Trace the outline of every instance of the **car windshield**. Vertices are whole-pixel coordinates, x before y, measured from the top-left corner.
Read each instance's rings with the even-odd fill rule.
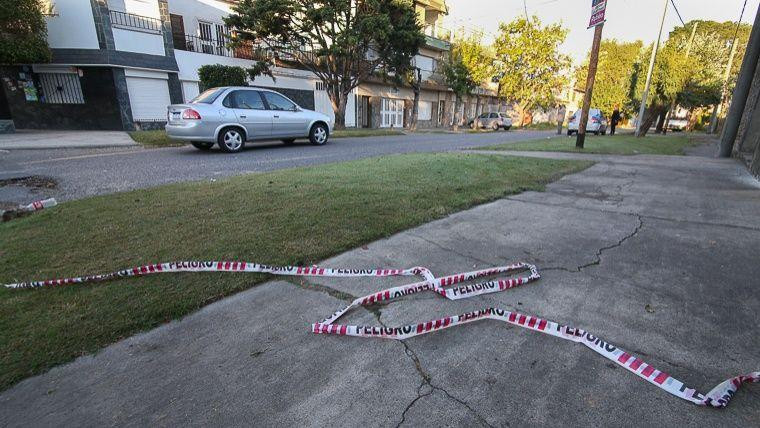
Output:
[[[197,103],[212,104],[225,90],[225,88],[212,88],[205,91],[194,98],[189,103]]]

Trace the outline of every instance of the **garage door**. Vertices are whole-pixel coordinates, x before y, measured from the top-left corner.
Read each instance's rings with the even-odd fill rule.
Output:
[[[166,121],[167,105],[171,104],[167,80],[158,78],[139,77],[129,76],[126,79],[133,119],[136,121]]]

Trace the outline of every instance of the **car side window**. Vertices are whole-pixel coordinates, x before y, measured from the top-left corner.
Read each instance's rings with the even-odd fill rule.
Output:
[[[488,118],[488,114],[486,113],[482,113],[484,114],[481,114],[479,118]]]
[[[264,92],[262,93],[268,104],[271,110],[288,111],[296,111],[296,105],[284,97],[276,93],[272,92]]]
[[[244,109],[263,110],[267,109],[258,91],[246,90],[239,90],[230,93],[223,102],[223,106],[230,108]]]
[[[493,113],[489,116],[492,118],[499,118],[499,115],[495,113]]]

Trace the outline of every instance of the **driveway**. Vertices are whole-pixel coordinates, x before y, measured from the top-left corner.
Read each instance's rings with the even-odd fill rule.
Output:
[[[760,418],[760,385],[744,386],[725,410],[698,407],[667,394],[584,347],[541,334],[491,321],[482,321],[399,342],[311,334],[309,326],[347,304],[345,299],[377,291],[399,281],[322,279],[313,284],[275,280],[210,305],[186,318],[122,341],[99,352],[24,381],[0,395],[0,425],[152,425],[465,426],[563,425],[577,426],[755,426]],[[741,165],[730,159],[652,156],[603,156],[595,166],[549,185],[545,193],[527,192],[452,215],[325,261],[323,266],[351,268],[427,266],[440,276],[521,260],[539,265],[542,280],[509,291],[453,302],[431,293],[408,296],[370,311],[358,309],[347,318],[349,324],[398,326],[493,306],[529,314],[583,328],[623,348],[703,393],[730,376],[760,369],[759,323],[760,299],[756,278],[760,277],[760,186]]]
[[[53,178],[59,184],[53,189],[34,189],[34,192],[6,191],[0,186],[0,201],[18,203],[29,202],[29,198],[55,197],[64,200],[185,181],[222,178],[232,175],[344,161],[376,156],[401,153],[445,151],[547,137],[555,134],[544,131],[511,131],[507,132],[468,134],[418,134],[395,136],[333,139],[325,146],[318,147],[303,142],[289,147],[279,143],[264,143],[250,144],[244,152],[230,155],[217,151],[201,152],[191,146],[157,149],[134,148],[33,150],[0,151],[0,180],[5,178],[38,175]]]
[[[69,131],[39,130],[18,130],[13,134],[0,134],[0,150],[25,149],[35,150],[44,149],[77,148],[90,149],[108,147],[129,147],[137,145],[126,132],[116,131]]]

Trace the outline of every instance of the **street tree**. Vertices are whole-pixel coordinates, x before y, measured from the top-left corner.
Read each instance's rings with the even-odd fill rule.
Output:
[[[633,113],[629,90],[635,66],[639,58],[643,45],[642,41],[623,42],[613,39],[601,41],[598,65],[591,105],[595,108],[599,108],[604,114],[610,115],[618,105],[624,113]],[[586,80],[588,69],[588,58],[585,63],[576,69],[575,76],[577,82],[582,85]],[[586,90],[581,86],[580,90]]]
[[[677,27],[671,32],[667,43],[661,48],[652,78],[652,91],[643,120],[642,131],[645,134],[659,117],[657,128],[660,129],[664,123],[664,119],[673,102],[690,110],[720,103],[723,86],[723,78],[728,62],[733,36],[738,33],[738,48],[729,80],[729,88],[735,82],[751,28],[749,25],[742,24],[736,33],[736,24],[731,22],[699,21],[690,53],[688,59],[685,54],[695,20],[683,26]],[[631,103],[636,109],[639,105],[645,78],[642,67],[637,67],[633,77]],[[643,63],[650,54],[652,46],[642,52],[639,61]]]
[[[492,48],[484,44],[482,40],[483,36],[481,33],[473,33],[466,35],[464,31],[459,31],[453,36],[452,51],[461,61],[468,71],[470,79],[478,86],[487,82],[491,82],[497,72],[495,66],[495,61]],[[478,110],[479,112],[480,97],[478,94],[477,99]]]
[[[232,7],[233,13],[224,21],[233,31],[231,46],[256,46],[273,52],[276,57],[285,58],[315,74],[324,84],[335,114],[335,128],[345,128],[345,112],[350,92],[362,81],[373,75],[379,75],[400,83],[412,60],[424,42],[424,36],[411,0],[241,0]],[[252,79],[261,74],[271,75],[271,61],[261,60],[248,70]]]
[[[48,3],[41,0],[0,0],[0,64],[16,64],[49,62],[51,54],[47,41],[47,32],[44,13],[51,11]]]
[[[569,57],[559,52],[559,47],[565,40],[568,32],[560,23],[543,26],[538,17],[534,16],[529,19],[519,18],[507,24],[501,23],[499,33],[494,43],[495,58],[499,68],[501,94],[516,104],[520,118],[520,126],[525,125],[527,115],[537,107],[548,108],[556,105],[557,96],[567,81],[566,72],[571,62]]]
[[[443,65],[443,72],[447,85],[451,88],[455,95],[455,105],[454,128],[456,131],[462,121],[461,110],[463,97],[469,94],[477,86],[477,82],[473,79],[472,74],[463,60],[460,49],[453,45],[452,49],[447,61]]]

